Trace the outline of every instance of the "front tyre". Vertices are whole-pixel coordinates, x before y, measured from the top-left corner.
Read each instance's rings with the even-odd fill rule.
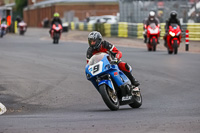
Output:
[[[99,91],[102,97],[102,98],[107,106],[110,110],[115,111],[119,109],[119,102],[116,92],[114,92],[111,88],[104,84],[99,86]]]
[[[3,37],[4,33],[2,29],[1,32],[0,37],[4,38]]]
[[[139,108],[142,104],[142,96],[139,88],[138,87],[138,91],[132,91],[132,94],[134,101],[133,103],[129,104],[130,107],[135,108]]]
[[[154,37],[152,43],[153,51],[156,51],[156,46],[157,42],[156,41]]]
[[[20,35],[24,35],[24,31],[22,30],[20,30]]]
[[[174,50],[174,54],[177,54],[178,52],[178,44],[177,40],[174,40],[173,48]]]

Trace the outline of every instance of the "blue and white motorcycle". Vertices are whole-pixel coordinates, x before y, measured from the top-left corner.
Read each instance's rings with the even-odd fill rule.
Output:
[[[140,88],[138,87],[133,86],[127,76],[119,69],[115,59],[112,59],[110,55],[106,53],[97,53],[91,57],[88,63],[85,68],[85,71],[87,79],[90,80],[101,95],[105,103],[110,110],[118,110],[120,105],[124,105],[129,104],[130,107],[135,108],[139,108],[142,104],[142,96],[140,90]]]

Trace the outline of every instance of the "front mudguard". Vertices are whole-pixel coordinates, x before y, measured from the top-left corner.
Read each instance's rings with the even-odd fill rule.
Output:
[[[107,85],[108,86],[112,89],[114,90],[114,87],[111,80],[103,80],[99,82],[98,85],[99,86],[103,84]]]

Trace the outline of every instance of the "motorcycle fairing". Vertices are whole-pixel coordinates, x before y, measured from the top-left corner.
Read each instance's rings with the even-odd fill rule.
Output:
[[[117,65],[118,64],[111,65],[107,58],[108,55],[106,54],[101,61],[98,62],[93,64],[94,65],[86,65],[85,70],[87,79],[90,80],[97,89],[98,91],[98,87],[99,85],[104,83],[111,87],[110,82],[112,81],[107,81],[104,79],[102,80],[100,84],[96,82],[98,76],[99,77],[100,77],[104,75],[110,75],[111,78],[114,83],[120,88],[120,86],[121,86],[126,83],[130,83],[130,81],[124,73],[120,70],[119,69]]]

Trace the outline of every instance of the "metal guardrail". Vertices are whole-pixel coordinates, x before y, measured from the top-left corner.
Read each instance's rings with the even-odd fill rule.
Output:
[[[138,38],[142,39],[143,37],[143,23],[134,23],[120,22],[116,24],[106,24],[108,23],[100,24],[95,24],[79,23],[75,25],[72,21],[71,25],[71,29],[84,30],[91,31],[95,30],[100,32],[103,36],[111,37],[112,36],[130,38]],[[189,40],[200,40],[200,23],[186,23],[182,24],[182,38],[185,38],[185,31],[188,30],[189,30]],[[164,35],[165,33],[165,23],[161,23],[161,40]]]

